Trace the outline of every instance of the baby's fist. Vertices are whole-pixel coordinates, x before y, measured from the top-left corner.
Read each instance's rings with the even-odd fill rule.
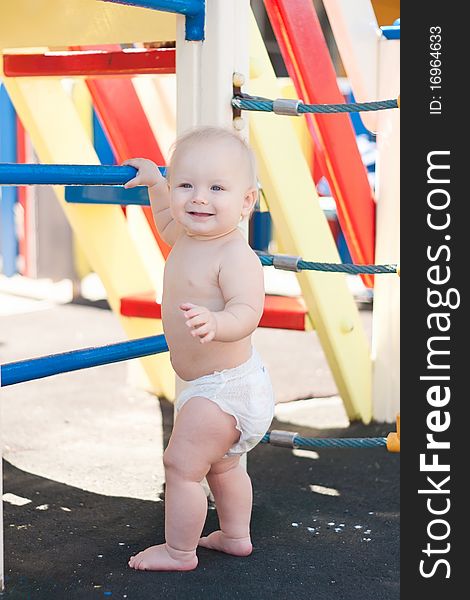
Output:
[[[184,314],[186,321],[186,325],[190,328],[190,332],[193,337],[198,337],[201,343],[206,343],[211,341],[215,338],[217,326],[215,315],[208,309],[206,307],[195,305],[191,303],[184,303],[180,305],[180,307]]]
[[[164,179],[157,166],[154,162],[148,159],[140,158],[133,158],[135,159],[130,159],[122,163],[123,166],[131,166],[138,170],[135,177],[128,181],[123,187],[127,189],[140,186],[152,187]]]

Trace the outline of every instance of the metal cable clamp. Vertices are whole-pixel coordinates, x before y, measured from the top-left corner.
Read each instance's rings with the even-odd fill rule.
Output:
[[[298,436],[298,432],[292,432],[280,430],[272,430],[270,433],[269,442],[273,445],[285,447],[292,448],[296,447],[294,440]]]
[[[294,99],[284,99],[280,98],[273,101],[273,112],[278,115],[299,116],[298,108],[301,103],[302,105],[302,100]]]
[[[301,259],[301,257],[292,256],[288,255],[273,255],[273,266],[278,269],[290,271],[299,272],[298,264]]]

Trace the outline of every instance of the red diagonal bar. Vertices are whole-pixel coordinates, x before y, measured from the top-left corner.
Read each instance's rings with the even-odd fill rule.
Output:
[[[135,49],[131,48],[117,51],[101,50],[56,52],[41,54],[6,54],[3,59],[5,75],[11,77],[34,76],[86,76],[91,77],[148,74],[170,74],[175,73],[175,49],[171,48],[151,49]]]
[[[305,318],[307,314],[307,308],[302,298],[273,296],[265,296],[264,310],[259,325],[261,327],[277,328],[299,330],[305,330]],[[120,311],[122,316],[161,319],[161,306],[157,301],[153,293],[145,293],[136,296],[132,296],[121,298],[121,302]]]
[[[354,262],[361,264],[374,264],[375,232],[375,204],[365,168],[362,162],[349,116],[345,114],[311,115],[311,121],[325,155],[324,168],[338,211],[338,217]],[[282,53],[288,72],[294,83],[299,97],[307,104],[342,103],[344,99],[337,85],[336,75],[312,0],[264,0],[267,12]],[[373,286],[373,277],[368,275],[363,278],[367,285]]]
[[[118,163],[132,157],[143,157],[151,159],[160,166],[165,166],[165,161],[160,149],[130,78],[120,77],[121,78],[98,79],[87,78],[86,82],[92,96],[95,108],[105,130]],[[150,207],[142,207],[145,215],[164,257],[168,256],[170,248],[159,236],[155,226]],[[101,48],[96,46],[89,49],[95,50]]]

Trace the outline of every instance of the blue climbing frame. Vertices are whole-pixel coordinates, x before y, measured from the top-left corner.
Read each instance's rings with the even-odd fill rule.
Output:
[[[134,177],[136,173],[136,168],[129,166],[85,165],[52,164],[48,165],[42,164],[32,164],[0,163],[0,185],[4,186],[9,185],[122,185]],[[162,174],[166,173],[166,167],[159,167]]]
[[[204,40],[205,8],[205,0],[102,0],[104,1],[128,5],[156,10],[181,14],[186,16],[186,40],[191,41],[200,41]]]
[[[0,191],[0,254],[2,258],[3,267],[2,268],[3,274],[9,277],[17,273],[17,265],[18,243],[15,221],[15,207],[17,200],[17,189],[4,187]],[[0,85],[0,161],[17,161],[17,146],[16,113],[4,86]]]
[[[148,188],[143,186],[128,189],[118,186],[70,186],[65,189],[65,201],[72,204],[81,204],[116,205],[127,206],[131,205],[150,206],[150,202],[148,194]]]
[[[23,382],[51,376],[56,374],[78,370],[151,355],[168,351],[168,347],[164,335],[159,335],[93,348],[88,348],[1,365],[0,370],[0,381],[2,387]]]

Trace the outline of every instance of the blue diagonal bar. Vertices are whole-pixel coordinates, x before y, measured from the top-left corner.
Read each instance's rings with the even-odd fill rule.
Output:
[[[137,171],[134,167],[126,166],[80,165],[64,165],[56,164],[52,165],[32,164],[0,163],[0,185],[122,185],[134,177]],[[164,167],[158,167],[164,175],[166,171]]]
[[[65,199],[67,203],[80,204],[117,205],[126,206],[131,205],[150,206],[150,202],[148,194],[148,188],[140,186],[132,189],[126,189],[120,186],[74,186],[65,188]]]
[[[204,37],[205,11],[205,0],[102,0],[104,1],[150,9],[181,14],[186,16],[186,40],[191,41],[202,41]]]
[[[43,378],[61,373],[73,371],[112,363],[169,351],[164,335],[158,335],[99,347],[82,349],[38,358],[4,364],[0,370],[0,382],[2,387],[27,381]]]
[[[2,258],[2,268],[3,274],[9,277],[17,273],[18,238],[17,237],[15,219],[15,208],[18,197],[17,190],[12,188],[4,187],[0,191],[0,254]],[[13,105],[4,86],[0,84],[0,161],[13,161],[17,160],[17,142],[16,113]]]

